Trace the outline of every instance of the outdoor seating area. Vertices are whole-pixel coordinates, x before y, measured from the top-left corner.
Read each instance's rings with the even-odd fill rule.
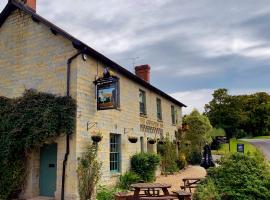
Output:
[[[133,184],[131,185],[133,193],[119,193],[115,195],[116,200],[172,200],[176,199],[183,200],[191,200],[191,196],[192,196],[191,192],[187,192],[183,190],[176,191],[170,192],[169,189],[171,186],[170,184],[158,183],[136,183],[138,184]],[[200,180],[199,178],[195,180],[198,182]],[[192,185],[192,187],[196,187],[196,185]],[[186,178],[185,181],[190,179]],[[192,178],[193,181],[196,178]],[[185,186],[188,187],[188,185]]]

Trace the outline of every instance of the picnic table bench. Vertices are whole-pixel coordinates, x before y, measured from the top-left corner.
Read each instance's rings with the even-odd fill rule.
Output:
[[[185,191],[186,191],[188,188],[190,193],[191,193],[192,188],[196,188],[198,184],[203,178],[196,178],[191,177],[187,178],[184,178],[182,179],[184,183],[184,186],[181,186],[179,187]]]
[[[140,197],[140,200],[169,200],[178,199],[178,197],[174,196],[153,196],[151,197]]]

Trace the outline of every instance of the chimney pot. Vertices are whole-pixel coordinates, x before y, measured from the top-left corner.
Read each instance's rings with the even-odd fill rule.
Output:
[[[147,64],[143,65],[137,66],[135,68],[135,74],[139,77],[147,82],[150,82],[150,71],[151,67]]]
[[[34,11],[35,13],[36,11],[36,0],[20,0],[18,1]]]

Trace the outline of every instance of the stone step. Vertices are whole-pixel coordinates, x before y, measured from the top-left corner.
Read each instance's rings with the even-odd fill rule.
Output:
[[[44,197],[41,196],[37,197],[29,199],[27,200],[54,200],[54,198],[52,197]]]

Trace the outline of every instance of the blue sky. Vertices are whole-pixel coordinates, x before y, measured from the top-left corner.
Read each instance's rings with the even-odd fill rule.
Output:
[[[59,0],[55,1],[37,0],[37,12],[41,15],[69,32],[105,55],[133,72],[132,58],[139,57],[134,65],[147,64],[151,65],[151,83],[168,93],[189,106],[184,112],[189,112],[194,107],[202,111],[204,104],[211,100],[211,95],[216,88],[228,88],[232,94],[241,94],[262,91],[270,92],[269,86],[270,68],[270,5],[269,0],[198,0],[194,1],[180,0],[140,0],[136,1],[118,0],[101,0],[97,1],[91,0]],[[8,0],[1,0],[0,9],[2,10]]]

